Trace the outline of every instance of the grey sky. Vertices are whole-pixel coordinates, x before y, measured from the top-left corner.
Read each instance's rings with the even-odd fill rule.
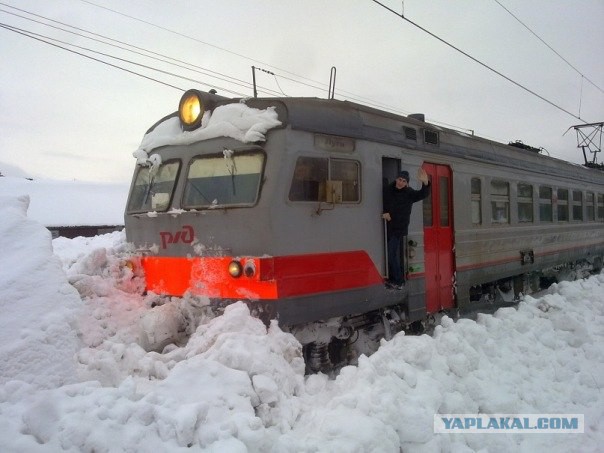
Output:
[[[581,121],[538,99],[459,54],[369,0],[271,0],[239,1],[90,0],[94,3],[181,34],[188,38],[79,0],[1,0],[0,22],[189,77],[203,83],[180,79],[100,56],[93,56],[182,88],[216,89],[223,95],[231,96],[225,89],[252,96],[252,89],[152,60],[16,17],[3,11],[43,20],[5,6],[9,5],[214,71],[250,84],[252,64],[270,70],[284,78],[258,73],[258,85],[287,95],[326,97],[331,66],[337,67],[336,98],[361,99],[388,106],[403,114],[423,112],[428,121],[474,130],[475,134],[500,141],[521,140],[533,146],[546,148],[550,155],[580,163],[582,159],[573,130],[564,135],[565,130]],[[0,28],[0,170],[17,167],[36,177],[122,182],[129,181],[135,160],[132,155],[147,128],[177,107],[181,92]],[[588,122],[604,121],[604,0],[498,0],[600,88],[593,86],[516,21],[494,0],[405,0],[405,16],[568,111]],[[401,12],[401,1],[382,0],[388,7]],[[321,89],[310,88],[308,78],[321,83]],[[290,81],[302,77],[304,84]]]

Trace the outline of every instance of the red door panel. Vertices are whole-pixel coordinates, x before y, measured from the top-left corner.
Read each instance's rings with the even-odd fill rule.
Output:
[[[433,313],[445,309],[454,307],[455,302],[454,295],[454,274],[455,270],[452,207],[452,175],[451,170],[448,166],[435,164],[425,163],[423,167],[430,177],[432,186],[431,195],[424,202],[424,247],[426,290],[426,305],[428,313]]]

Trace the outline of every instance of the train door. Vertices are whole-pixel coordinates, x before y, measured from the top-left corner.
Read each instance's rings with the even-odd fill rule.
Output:
[[[425,274],[426,282],[426,308],[429,313],[437,312],[454,306],[454,274],[455,270],[454,257],[454,244],[452,210],[452,172],[448,166],[428,163],[424,163],[423,167],[430,177],[432,186],[431,195],[423,201],[424,237]]]

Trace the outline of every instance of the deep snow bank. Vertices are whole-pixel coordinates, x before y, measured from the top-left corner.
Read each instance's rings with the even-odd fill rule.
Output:
[[[74,322],[80,299],[77,292],[68,283],[62,270],[60,261],[52,252],[50,232],[41,225],[27,218],[26,214],[30,197],[0,197],[0,387],[12,380],[28,382],[38,388],[51,388],[75,381],[75,366],[74,355],[78,348],[78,342]]]

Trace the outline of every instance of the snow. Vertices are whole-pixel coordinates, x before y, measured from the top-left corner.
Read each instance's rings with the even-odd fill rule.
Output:
[[[202,119],[201,127],[192,131],[182,131],[178,117],[171,117],[159,124],[150,132],[144,136],[138,150],[133,153],[139,164],[145,164],[147,160],[147,153],[156,148],[166,145],[184,145],[207,139],[218,137],[230,137],[245,143],[264,141],[266,132],[270,129],[278,126],[282,123],[278,119],[278,115],[273,106],[263,110],[249,107],[242,102],[241,103],[229,104],[218,107],[211,112],[206,110]]]
[[[76,314],[81,304],[77,292],[66,281],[59,259],[52,252],[50,232],[27,218],[26,213],[29,201],[28,197],[12,198],[0,197],[1,214],[0,229],[1,250],[0,259],[0,307],[2,314],[0,321],[0,384],[13,379],[27,382],[41,389],[75,382],[75,364],[72,359],[78,345],[74,327]],[[52,298],[40,297],[46,293]]]
[[[604,274],[573,282],[556,283],[540,298],[527,297],[515,308],[500,309],[493,315],[479,315],[476,320],[443,318],[431,336],[395,336],[370,357],[362,356],[357,366],[346,366],[334,379],[322,374],[305,376],[300,344],[274,323],[268,327],[252,316],[244,303],[234,303],[216,317],[202,298],[162,299],[155,295],[141,295],[141,277],[124,264],[131,250],[122,231],[92,238],[52,239],[46,229],[27,216],[28,196],[4,196],[0,196],[0,380],[0,443],[3,452],[111,451],[308,452],[345,452],[600,451],[604,437]],[[585,434],[434,434],[433,415],[441,413],[585,413]],[[141,315],[154,312],[157,332],[177,316],[183,327],[183,342],[166,346],[162,352],[146,352],[142,343]]]
[[[95,183],[76,181],[62,181],[39,179],[32,180],[24,178],[4,176],[0,178],[0,195],[17,197],[23,195],[28,195],[30,199],[30,205],[28,216],[48,227],[83,226],[107,226],[124,224],[124,213],[129,186],[128,184]]]

